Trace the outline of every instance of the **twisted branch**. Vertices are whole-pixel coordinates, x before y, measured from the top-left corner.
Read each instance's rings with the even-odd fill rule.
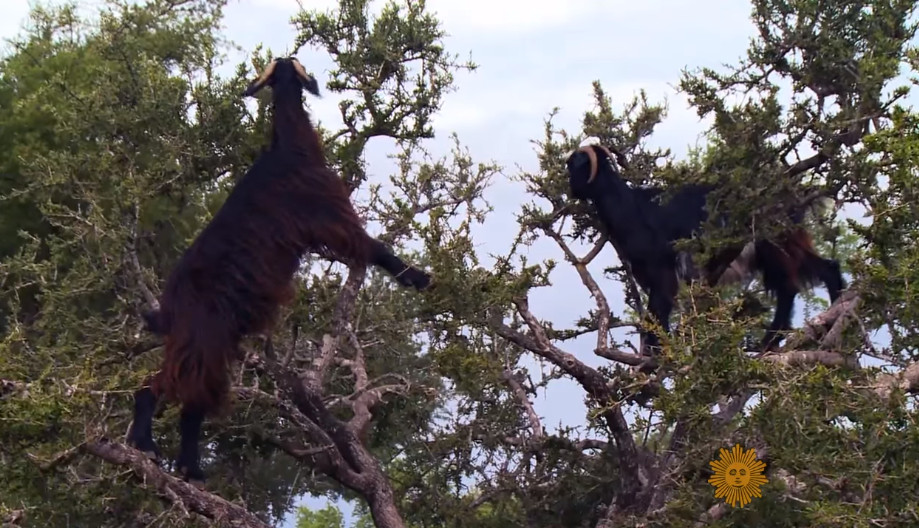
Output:
[[[152,461],[140,452],[119,443],[113,442],[105,438],[83,443],[82,450],[108,462],[130,468],[141,481],[142,485],[151,487],[178,507],[186,511],[200,514],[214,521],[219,525],[243,528],[270,528],[267,524],[245,509],[222,498],[165,473]]]

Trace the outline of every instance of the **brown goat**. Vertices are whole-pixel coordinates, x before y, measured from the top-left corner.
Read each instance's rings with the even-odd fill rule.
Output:
[[[294,277],[304,253],[309,251],[350,264],[375,264],[393,275],[400,284],[422,290],[430,284],[430,275],[403,262],[381,242],[368,235],[354,209],[343,181],[327,165],[320,139],[303,107],[302,90],[319,95],[317,83],[295,58],[281,58],[273,61],[242,95],[252,96],[266,85],[272,87],[273,129],[272,143],[234,187],[224,204],[177,263],[163,290],[160,310],[144,315],[149,330],[166,337],[162,367],[148,385],[136,392],[134,418],[127,441],[157,459],[159,451],[152,437],[152,419],[158,399],[181,402],[181,450],[175,468],[188,480],[203,481],[198,449],[200,429],[205,416],[219,410],[227,399],[230,363],[240,358],[239,342],[244,336],[269,332],[279,315],[280,307],[295,298]]]

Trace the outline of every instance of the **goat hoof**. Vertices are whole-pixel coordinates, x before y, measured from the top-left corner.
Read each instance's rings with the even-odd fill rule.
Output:
[[[196,467],[179,466],[177,469],[183,480],[199,489],[203,489],[205,485],[205,477],[203,472],[200,468]]]
[[[422,291],[428,288],[432,281],[431,276],[424,272],[413,267],[409,267],[399,278],[402,284],[407,287],[414,287],[417,291]]]
[[[647,356],[642,358],[642,360],[638,367],[638,371],[645,374],[649,374],[655,371],[659,368],[659,362],[655,357],[651,356]]]
[[[127,444],[141,452],[145,456],[152,461],[157,462],[161,459],[161,453],[158,447],[152,439],[146,438],[129,438]]]
[[[780,348],[781,340],[774,337],[770,338],[765,340],[761,343],[760,348],[763,353],[775,352]]]

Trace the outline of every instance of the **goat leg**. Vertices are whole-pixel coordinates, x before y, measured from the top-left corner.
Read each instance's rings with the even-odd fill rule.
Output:
[[[126,437],[126,443],[142,452],[153,461],[159,460],[161,454],[152,436],[152,425],[158,398],[149,384],[134,393],[134,415]]]
[[[374,239],[372,242],[373,246],[372,255],[372,263],[385,270],[390,274],[402,285],[408,287],[413,287],[418,290],[424,290],[430,285],[431,277],[426,273],[406,263],[396,255],[381,241]]]
[[[183,406],[180,416],[180,432],[181,436],[179,456],[176,461],[176,469],[183,477],[188,482],[199,487],[203,486],[205,478],[203,472],[200,467],[199,444],[201,429],[204,418],[203,413],[187,406]]]
[[[775,312],[773,320],[762,341],[762,350],[765,352],[771,351],[778,347],[783,338],[782,332],[789,330],[791,327],[791,321],[794,303],[797,294],[797,290],[789,285],[775,292],[777,299]]]
[[[648,312],[665,333],[670,333],[669,319],[673,309],[674,301],[678,288],[676,270],[672,268],[661,267],[656,274],[656,281],[649,293]],[[660,339],[654,332],[644,332],[642,348],[642,353],[653,357],[660,353]]]

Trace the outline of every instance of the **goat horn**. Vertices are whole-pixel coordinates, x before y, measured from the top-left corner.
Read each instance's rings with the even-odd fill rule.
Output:
[[[584,152],[588,157],[590,161],[590,171],[587,183],[591,183],[595,178],[597,174],[598,170],[598,162],[596,154],[591,146],[583,146],[578,149],[579,152]]]
[[[264,71],[259,77],[256,82],[256,83],[260,84],[265,82],[272,74],[277,64],[277,60],[275,59],[270,62]]]
[[[616,159],[610,151],[609,149],[604,146],[600,145],[596,145],[596,147],[600,149],[606,154],[608,158],[611,162]]]
[[[307,73],[305,69],[302,65],[296,58],[292,58],[291,61],[297,73],[301,75],[305,79],[312,79],[313,77]]]
[[[294,64],[294,69],[301,75],[308,79],[311,77],[310,74],[306,73],[306,67],[305,69],[301,63],[296,59],[291,58],[290,61]]]
[[[277,59],[271,61],[259,77],[254,81],[253,81],[244,93],[244,95],[252,95],[261,89],[261,87],[265,84],[272,74],[277,64]]]

